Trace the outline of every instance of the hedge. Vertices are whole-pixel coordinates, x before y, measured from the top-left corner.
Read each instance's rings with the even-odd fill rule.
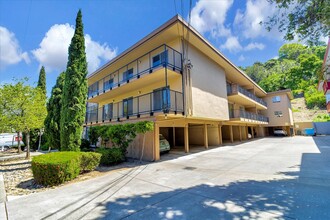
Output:
[[[34,178],[36,183],[41,184],[46,186],[50,186],[57,185],[75,178],[82,172],[95,169],[98,165],[100,161],[101,154],[89,152],[54,152],[56,153],[51,153],[33,157],[32,162],[32,170]]]
[[[117,164],[124,161],[125,160],[125,156],[123,152],[120,148],[114,147],[110,148],[98,148],[97,147],[96,152],[102,154],[100,164],[104,165],[108,165]]]

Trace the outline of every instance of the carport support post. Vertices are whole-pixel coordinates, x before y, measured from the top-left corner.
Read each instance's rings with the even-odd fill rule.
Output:
[[[222,130],[221,129],[222,125],[220,123],[218,126],[218,135],[219,141],[218,139],[219,145],[222,145]]]
[[[156,122],[154,125],[154,160],[157,161],[160,159],[160,150],[159,135],[159,126]]]
[[[207,150],[208,148],[208,135],[207,128],[207,124],[204,124],[204,146]]]
[[[239,138],[241,142],[242,140],[242,130],[240,125],[239,127]]]
[[[252,135],[251,133],[253,139],[254,137],[254,129],[252,125],[251,127],[251,131]]]
[[[188,125],[185,125],[184,130],[184,138],[185,152],[188,153],[189,153],[189,135],[188,137],[189,133],[188,130]]]
[[[176,144],[175,139],[175,128],[174,126],[172,130],[173,132],[173,146],[174,148]]]
[[[246,139],[250,139],[248,137],[248,126],[245,126],[246,138]]]
[[[232,144],[234,142],[233,137],[233,126],[231,125],[229,125],[230,135],[230,139]]]

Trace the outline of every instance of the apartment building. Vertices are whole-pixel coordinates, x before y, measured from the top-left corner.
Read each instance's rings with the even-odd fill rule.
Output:
[[[330,50],[330,39],[329,37],[327,47],[323,62],[322,69],[323,74],[322,78],[319,82],[319,91],[323,91],[326,97],[326,106],[328,114],[330,114]]]
[[[152,161],[160,159],[159,137],[161,133],[168,140],[172,149],[188,152],[195,146],[203,146],[207,148],[213,145],[219,145],[225,142],[241,141],[246,139],[265,136],[269,120],[267,116],[267,93],[214,47],[192,27],[187,24],[180,16],[175,16],[164,24],[96,71],[88,76],[88,83],[89,87],[86,120],[86,127],[107,124],[134,122],[141,120],[149,120],[154,122],[154,131],[146,134],[144,147],[142,147],[143,138],[139,135],[129,149],[128,156],[138,158],[143,154],[143,159]]]
[[[291,107],[291,101],[294,97],[290,89],[273,92],[268,93],[264,99],[268,104],[268,109],[261,112],[269,119],[269,123],[265,127],[265,136],[273,135],[275,129],[281,129],[287,132],[289,136],[294,136],[294,128],[293,115]]]

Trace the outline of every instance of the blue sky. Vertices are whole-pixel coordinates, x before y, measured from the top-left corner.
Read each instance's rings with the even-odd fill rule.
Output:
[[[67,48],[73,34],[76,14],[78,10],[82,9],[86,46],[86,51],[89,64],[89,72],[93,71],[129,47],[178,13],[186,19],[188,18],[189,0],[183,0],[183,10],[180,0],[77,0],[42,0],[0,0],[0,84],[11,82],[14,77],[19,78],[28,77],[32,85],[36,84],[41,65],[45,65],[47,76],[47,89],[49,94],[59,73],[65,70],[67,58]],[[217,48],[238,66],[245,66],[250,65],[257,61],[263,62],[277,56],[278,49],[284,43],[281,33],[275,30],[270,33],[266,32],[258,23],[276,11],[274,7],[265,0],[192,0],[191,24]]]

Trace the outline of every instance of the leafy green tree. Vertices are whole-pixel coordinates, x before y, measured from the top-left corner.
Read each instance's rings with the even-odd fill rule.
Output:
[[[85,43],[83,30],[82,15],[81,10],[79,10],[76,20],[75,32],[69,47],[69,54],[63,90],[62,103],[60,132],[61,142],[61,150],[79,151],[81,142],[81,139],[86,110],[87,92],[88,90],[86,77],[87,75],[87,65],[85,49]]]
[[[266,92],[270,92],[279,90],[283,89],[284,80],[285,76],[285,74],[271,74],[266,78],[262,79],[259,84]]]
[[[41,89],[41,90],[44,94],[45,98],[47,93],[46,88],[46,74],[44,66],[42,66],[40,71],[39,76],[37,87]]]
[[[31,129],[30,132],[30,142],[31,148],[32,148],[39,151],[40,149],[41,143],[44,142],[44,138],[42,138],[43,130],[44,130],[43,125],[42,127],[35,129]],[[44,66],[42,66],[40,70],[39,77],[38,81],[37,86],[42,91],[44,98],[42,101],[43,101],[44,105],[46,105],[47,99],[46,80],[46,74]],[[24,138],[25,134],[23,137]]]
[[[26,159],[30,159],[30,131],[33,129],[38,129],[42,127],[43,127],[45,118],[47,114],[46,106],[44,100],[44,92],[39,88],[34,88],[30,87],[28,90],[27,97],[25,104],[25,110],[24,115],[25,113],[24,119],[22,122],[23,127],[23,131],[26,132],[26,143],[27,150]]]
[[[330,5],[328,0],[268,0],[270,3],[275,4],[279,11],[273,16],[269,17],[268,21],[264,22],[265,26],[268,31],[277,26],[280,32],[285,31],[285,40],[293,40],[296,36],[302,40],[307,40],[309,44],[318,45],[320,37],[322,36],[326,37],[330,36],[330,21],[329,17],[330,11]]]
[[[283,59],[296,60],[299,56],[301,54],[308,53],[308,51],[307,47],[301,44],[297,43],[293,43],[289,44],[285,44],[282,46],[280,48],[278,52],[279,54],[279,59]]]
[[[47,104],[47,112],[48,112],[47,116],[45,120],[45,134],[49,148],[61,149],[60,134],[60,123],[62,104],[61,99],[62,101],[63,86],[64,84],[65,72],[62,72],[58,77],[55,85],[52,89],[51,94],[51,96]]]
[[[27,79],[16,82],[16,84],[5,84],[1,89],[0,103],[2,114],[0,123],[7,123],[6,127],[7,126],[11,128],[17,132],[18,136],[23,132],[27,132],[26,138],[27,154],[26,158],[30,158],[30,150],[29,146],[30,134],[29,135],[30,130],[42,127],[44,119],[46,115],[46,107],[43,101],[44,99],[44,95],[40,88],[34,88],[30,86],[24,84],[27,80]],[[20,139],[18,139],[18,152],[21,153]]]
[[[245,70],[246,74],[249,75],[251,79],[258,83],[264,78],[267,77],[267,73],[268,73],[264,67],[262,63],[258,62],[256,62],[251,66],[247,67]]]

